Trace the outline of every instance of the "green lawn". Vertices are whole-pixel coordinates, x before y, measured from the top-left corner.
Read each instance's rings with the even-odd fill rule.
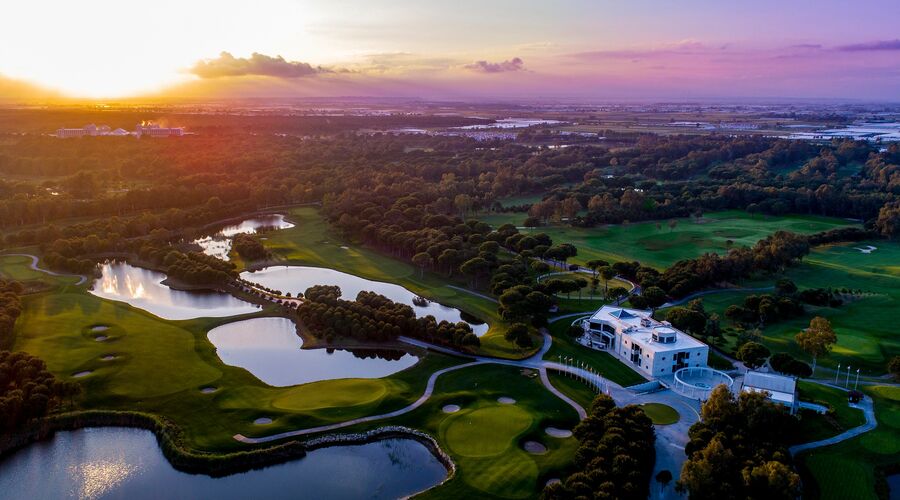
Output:
[[[597,392],[591,387],[580,380],[564,374],[554,371],[548,371],[548,375],[552,385],[571,398],[581,406],[587,410],[597,396]]]
[[[847,392],[834,388],[818,384],[800,381],[798,386],[800,400],[824,405],[834,410],[825,416],[809,411],[803,411],[801,418],[801,433],[795,438],[797,443],[816,441],[830,437],[865,423],[865,418],[862,411],[849,407],[847,397]]]
[[[270,233],[265,244],[282,264],[310,265],[330,268],[374,280],[396,283],[420,295],[449,306],[455,307],[490,324],[491,328],[482,338],[481,354],[510,358],[521,358],[535,350],[523,351],[504,339],[505,325],[497,313],[497,304],[490,300],[447,286],[453,285],[465,288],[466,282],[453,280],[427,271],[422,278],[418,269],[407,263],[391,258],[369,249],[342,241],[329,227],[315,208],[303,207],[289,211],[288,216],[296,227]]]
[[[646,403],[639,405],[655,425],[670,425],[680,421],[680,414],[673,408],[667,405],[659,403]]]
[[[549,330],[554,339],[551,347],[544,357],[545,360],[558,361],[560,356],[570,357],[580,362],[585,362],[604,377],[622,386],[628,386],[646,382],[645,378],[608,353],[584,347],[578,344],[567,335],[566,331],[575,318],[566,318],[555,322],[550,325]]]
[[[55,276],[35,270],[30,268],[31,262],[31,258],[27,257],[5,255],[7,256],[0,256],[0,277],[19,281],[28,284],[38,283],[47,286],[53,286],[69,284],[74,284],[78,281],[78,277],[68,276]]]
[[[438,379],[433,397],[425,405],[411,413],[384,423],[410,426],[421,429],[434,436],[458,466],[457,475],[446,484],[425,494],[423,498],[536,498],[547,479],[564,477],[578,444],[574,438],[552,438],[544,432],[549,426],[572,430],[579,418],[573,408],[544,389],[535,372],[494,365],[467,368],[447,374]],[[533,440],[541,443],[549,449],[545,455],[532,455],[522,449],[523,442]],[[457,413],[443,413],[442,408],[450,403],[462,407]],[[515,399],[515,404],[508,405],[497,402],[501,396]]]
[[[809,234],[853,224],[842,219],[802,215],[775,216],[751,215],[742,211],[725,211],[705,214],[700,224],[688,218],[677,220],[677,226],[673,229],[668,228],[668,221],[660,221],[661,228],[657,228],[657,222],[649,222],[591,228],[576,228],[558,225],[537,228],[532,231],[547,233],[555,243],[572,243],[578,248],[578,255],[571,262],[584,263],[593,259],[603,259],[611,262],[636,260],[646,265],[662,269],[681,259],[696,257],[707,252],[725,253],[732,246],[751,246],[761,239],[779,230],[787,230],[802,234]],[[520,226],[528,215],[517,213],[482,215],[482,220],[496,227],[506,222]]]
[[[888,359],[900,352],[900,337],[895,336],[897,312],[900,308],[900,243],[884,241],[867,242],[815,247],[801,265],[787,270],[785,277],[792,279],[801,288],[828,288],[862,290],[862,295],[836,308],[806,306],[807,312],[804,316],[771,324],[763,329],[764,343],[774,352],[787,352],[811,364],[811,358],[798,348],[794,339],[795,335],[808,325],[811,317],[817,315],[825,317],[831,321],[839,340],[831,353],[818,359],[818,365],[836,368],[838,363],[862,369],[862,375],[879,375],[885,373]],[[707,311],[716,312],[724,319],[724,309],[731,304],[742,304],[748,292],[735,291],[704,296],[703,301]],[[779,276],[770,276],[745,285],[751,287],[771,285]],[[864,254],[854,248],[866,245],[878,246],[877,250],[869,254]],[[725,351],[733,349],[735,337],[726,337]],[[728,326],[727,320],[723,320],[723,326]]]
[[[27,351],[44,359],[53,373],[65,378],[82,371],[92,371],[88,376],[75,379],[86,389],[82,407],[94,409],[125,409],[151,412],[168,417],[184,430],[189,445],[199,449],[223,451],[245,448],[230,437],[237,433],[252,436],[325,424],[393,410],[407,405],[422,394],[429,374],[438,369],[458,363],[457,359],[430,353],[420,363],[409,369],[380,380],[356,379],[335,380],[284,388],[269,387],[243,369],[222,364],[205,335],[210,329],[226,322],[244,318],[206,318],[184,321],[166,321],[123,303],[103,300],[76,289],[61,291],[29,295],[24,298],[24,312],[17,323],[14,349]],[[96,342],[91,326],[107,326],[105,342]],[[263,429],[251,422],[262,415],[275,421]],[[207,385],[219,388],[214,394],[202,394],[199,389]],[[116,359],[105,361],[101,358],[110,354]]]
[[[877,428],[856,438],[831,446],[810,451],[800,456],[797,460],[806,476],[804,480],[808,487],[815,490],[811,498],[834,499],[876,499],[875,486],[875,468],[897,463],[900,451],[900,387],[884,386],[866,386],[861,389],[875,400],[876,418],[879,424]]]

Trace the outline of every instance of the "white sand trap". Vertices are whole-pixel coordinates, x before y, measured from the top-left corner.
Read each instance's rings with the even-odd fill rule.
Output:
[[[73,378],[81,378],[89,375],[93,372],[91,371],[80,371],[82,372],[78,372],[72,375]]]
[[[217,387],[207,386],[209,387],[204,387],[199,391],[204,394],[208,394],[216,392],[218,389]]]
[[[561,483],[561,480],[558,478],[551,478],[544,484],[547,486],[549,486],[554,484]]]
[[[451,404],[443,407],[442,410],[445,413],[454,413],[459,411],[461,406],[457,405]]]
[[[102,342],[107,340],[108,338],[108,336],[102,335],[97,335],[94,340],[98,342]]]
[[[872,253],[875,250],[877,250],[877,247],[870,245],[868,245],[864,247],[854,247],[854,249],[859,250],[861,253],[868,254]]]
[[[523,446],[524,450],[531,454],[537,455],[541,455],[547,453],[547,448],[542,444],[536,441],[526,441]]]
[[[109,361],[113,360],[117,358],[118,357],[112,354],[107,354],[100,358],[101,360],[105,361]]]
[[[96,325],[98,326],[93,326],[91,329],[91,331],[95,332],[99,332],[108,330],[109,327],[105,325]]]
[[[272,418],[263,417],[255,420],[254,419],[254,424],[259,425],[265,425],[273,423],[272,422]]]
[[[341,246],[340,248],[344,250],[349,250],[349,247],[347,246]]]
[[[516,400],[512,398],[508,397],[501,397],[497,399],[498,402],[502,404],[515,404]]]
[[[546,434],[552,437],[557,438],[569,438],[573,434],[571,430],[555,428],[553,427],[549,427],[545,429]]]

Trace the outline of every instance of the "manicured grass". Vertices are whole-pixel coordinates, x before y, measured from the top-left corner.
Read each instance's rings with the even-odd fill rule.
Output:
[[[800,443],[825,439],[865,423],[865,418],[863,412],[848,405],[847,392],[835,388],[813,383],[800,381],[798,385],[800,400],[824,405],[834,410],[827,415],[820,415],[813,412],[804,412],[802,416],[801,431],[795,442]]]
[[[416,411],[383,423],[412,426],[433,435],[458,466],[457,475],[444,485],[426,493],[423,498],[532,498],[538,496],[547,479],[565,477],[578,444],[574,438],[552,438],[544,432],[549,426],[572,430],[579,418],[573,408],[545,389],[534,371],[494,365],[471,367],[448,373],[438,379],[433,397]],[[538,441],[548,448],[548,453],[533,456],[522,449],[523,442],[531,440]],[[450,403],[462,407],[457,413],[443,413],[442,408]],[[516,399],[515,404],[507,405],[497,402],[501,396]]]
[[[637,260],[644,264],[662,269],[681,259],[697,257],[707,252],[725,253],[732,246],[751,246],[761,239],[779,230],[786,230],[803,234],[809,234],[853,224],[842,219],[803,215],[772,216],[752,215],[742,211],[725,211],[705,214],[700,223],[687,218],[677,220],[677,227],[670,229],[666,220],[658,223],[662,226],[657,229],[657,222],[649,222],[591,228],[576,228],[555,225],[533,229],[533,231],[547,233],[555,243],[573,243],[578,249],[578,255],[571,262],[584,263],[593,259],[603,259],[611,262]],[[528,215],[515,213],[485,215],[480,219],[496,227],[505,223],[512,223],[520,227]]]
[[[0,277],[19,281],[27,284],[35,282],[43,283],[51,286],[69,284],[73,284],[78,281],[78,277],[64,276],[55,276],[35,270],[30,267],[32,261],[29,257],[10,255],[0,256]]]
[[[92,371],[89,376],[74,379],[84,387],[84,397],[80,404],[83,408],[145,411],[167,417],[184,430],[188,445],[204,450],[227,451],[247,448],[231,438],[236,433],[255,436],[320,425],[393,410],[408,405],[423,393],[428,376],[435,370],[455,364],[461,360],[430,353],[415,366],[383,379],[375,380],[343,379],[285,388],[268,387],[244,369],[223,365],[205,336],[208,330],[223,323],[245,318],[206,318],[184,321],[166,321],[123,303],[99,299],[79,289],[66,288],[58,292],[46,292],[25,296],[23,314],[17,323],[14,349],[27,351],[44,359],[53,373],[65,378],[81,371]],[[96,342],[91,326],[106,325],[106,341]],[[273,424],[262,427],[252,424],[259,417],[273,418]],[[198,390],[205,386],[217,387],[217,392],[204,395]],[[100,358],[112,353],[117,357],[107,362]]]
[[[580,362],[585,362],[604,377],[624,387],[646,382],[645,378],[624,364],[608,353],[588,348],[580,345],[567,335],[566,331],[575,318],[565,318],[551,324],[549,330],[553,338],[552,346],[543,359],[554,361],[558,361],[560,356],[572,358]]]
[[[673,408],[667,405],[659,403],[646,403],[639,405],[655,425],[670,425],[680,421],[680,414]]]
[[[900,452],[900,439],[896,439],[900,432],[900,388],[888,386],[868,386],[860,388],[874,399],[878,427],[856,438],[828,447],[812,450],[797,458],[805,475],[804,482],[823,499],[875,499],[875,468],[895,463]]]
[[[571,398],[586,410],[589,409],[591,404],[598,394],[594,389],[580,380],[576,379],[569,375],[549,370],[548,375],[552,385]]]
[[[491,328],[482,338],[481,354],[509,358],[520,358],[532,353],[535,349],[523,351],[503,338],[507,325],[498,317],[496,302],[447,286],[454,285],[465,289],[466,283],[428,272],[421,276],[419,270],[411,265],[363,247],[346,242],[331,230],[327,223],[313,207],[302,207],[290,211],[287,216],[296,227],[270,233],[265,243],[282,265],[287,264],[308,265],[326,267],[374,280],[395,283],[423,296],[445,305],[455,307],[490,324]],[[535,343],[539,346],[539,338],[535,337]]]
[[[871,241],[858,243],[815,247],[801,265],[787,270],[784,276],[791,279],[801,288],[825,288],[863,290],[863,294],[837,308],[806,306],[807,312],[804,316],[768,325],[763,330],[764,343],[774,352],[786,352],[809,363],[812,359],[795,344],[794,336],[808,326],[810,318],[817,315],[825,317],[831,321],[837,335],[838,341],[831,353],[818,359],[818,365],[836,368],[838,363],[862,369],[861,375],[879,375],[885,373],[888,359],[900,351],[900,337],[895,336],[897,312],[900,305],[900,243],[885,241]],[[706,311],[717,312],[723,319],[723,326],[728,326],[723,313],[729,304],[742,304],[748,292],[737,291],[703,296]],[[771,276],[757,282],[746,283],[748,287],[771,285],[772,281],[780,276]],[[878,246],[877,250],[869,254],[864,254],[854,248],[867,245]],[[734,337],[726,337],[728,344],[725,349],[734,349]]]

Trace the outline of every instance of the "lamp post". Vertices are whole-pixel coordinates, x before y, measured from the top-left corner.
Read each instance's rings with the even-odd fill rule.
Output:
[[[858,386],[859,377],[860,371],[859,367],[856,372],[856,378],[854,388],[854,390],[857,390]]]
[[[839,362],[838,367],[838,368],[835,375],[835,384],[839,383],[838,382],[838,377],[841,370],[841,365]]]
[[[847,374],[845,387],[849,387],[850,370],[851,368],[849,364],[847,367]]]

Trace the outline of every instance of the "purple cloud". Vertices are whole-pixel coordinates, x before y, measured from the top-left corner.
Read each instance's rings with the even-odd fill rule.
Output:
[[[873,51],[895,51],[900,50],[900,39],[896,39],[892,40],[884,40],[839,46],[835,48],[840,51],[854,52]]]
[[[312,76],[321,73],[331,71],[320,67],[314,67],[307,63],[294,61],[287,61],[281,56],[274,57],[254,52],[249,58],[237,58],[227,52],[222,52],[218,58],[200,61],[196,63],[190,71],[199,77],[208,79],[213,78],[241,76],[266,76],[282,78],[296,78]]]
[[[463,66],[467,69],[478,72],[485,73],[515,72],[524,70],[524,63],[522,59],[518,57],[513,58],[513,59],[500,62],[490,62],[483,60],[479,61]]]

